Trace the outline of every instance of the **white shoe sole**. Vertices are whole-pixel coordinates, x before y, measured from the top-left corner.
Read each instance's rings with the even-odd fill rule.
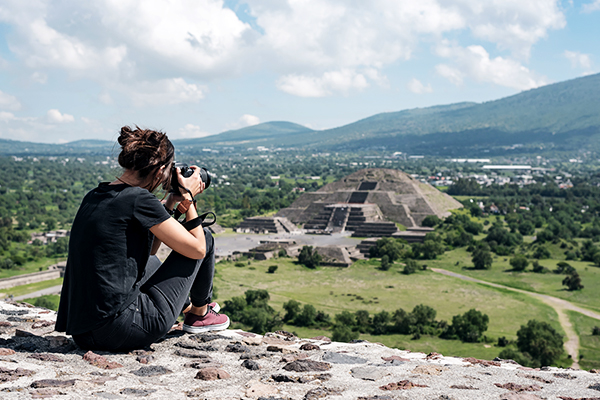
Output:
[[[228,319],[226,323],[205,326],[197,327],[191,326],[184,324],[182,328],[183,331],[189,333],[199,333],[213,331],[224,330],[228,328],[230,324],[230,320]]]

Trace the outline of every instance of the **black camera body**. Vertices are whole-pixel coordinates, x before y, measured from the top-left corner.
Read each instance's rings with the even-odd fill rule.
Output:
[[[190,177],[193,173],[193,169],[189,167],[186,163],[175,162],[172,168],[171,173],[171,188],[169,192],[179,194],[182,192],[180,190],[181,186],[179,183],[177,173],[177,169],[179,169],[183,177]],[[205,189],[209,187],[211,182],[211,178],[209,173],[207,169],[202,167],[200,170],[200,177],[205,185]]]

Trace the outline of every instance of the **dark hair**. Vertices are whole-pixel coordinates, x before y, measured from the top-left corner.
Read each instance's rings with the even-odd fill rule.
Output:
[[[162,166],[166,165],[172,161],[174,157],[174,148],[172,144],[165,133],[140,128],[136,125],[134,130],[127,126],[122,127],[119,135],[118,142],[122,149],[118,157],[118,161],[122,168],[136,171],[141,179],[145,178]]]

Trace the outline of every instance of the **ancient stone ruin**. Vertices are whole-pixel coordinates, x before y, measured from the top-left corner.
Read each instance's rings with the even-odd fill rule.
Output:
[[[399,232],[396,222],[410,230],[419,228],[424,218],[430,215],[436,215],[441,218],[450,215],[450,210],[463,207],[458,201],[427,184],[421,182],[398,170],[388,169],[363,169],[348,176],[339,181],[328,184],[316,191],[303,194],[289,207],[279,211],[275,216],[288,218],[291,222],[301,225],[310,233],[352,231],[354,236],[371,237],[391,236]]]

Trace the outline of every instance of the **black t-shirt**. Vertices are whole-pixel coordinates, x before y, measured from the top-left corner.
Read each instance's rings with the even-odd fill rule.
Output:
[[[148,229],[168,219],[169,215],[158,199],[146,189],[123,184],[115,185],[101,183],[98,187],[89,192],[84,198],[73,223],[69,244],[69,252],[55,330],[72,334],[81,334],[99,327],[110,318],[130,305],[139,293],[139,283],[144,274],[146,264],[149,257],[154,236]]]

